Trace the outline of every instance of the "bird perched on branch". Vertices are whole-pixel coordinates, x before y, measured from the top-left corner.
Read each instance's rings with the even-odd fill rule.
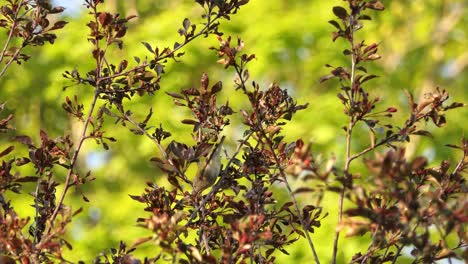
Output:
[[[221,140],[213,146],[213,148],[210,153],[205,160],[202,160],[199,164],[198,170],[196,175],[193,181],[193,190],[194,194],[198,194],[209,187],[213,185],[216,181],[221,171],[221,152],[222,146],[225,136],[222,136]]]

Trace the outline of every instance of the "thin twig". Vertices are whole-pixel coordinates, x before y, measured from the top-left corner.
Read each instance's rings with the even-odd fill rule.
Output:
[[[21,47],[18,48],[15,53],[9,60],[5,65],[0,73],[0,77],[2,77],[5,73],[6,71],[15,59],[19,54],[24,47],[26,45],[22,44]]]
[[[348,126],[347,132],[346,143],[346,161],[343,173],[344,173],[344,179],[343,186],[341,191],[339,200],[338,225],[340,225],[342,221],[343,213],[343,208],[345,193],[347,187],[347,183],[351,176],[349,173],[349,168],[352,161],[351,156],[351,146],[352,134],[355,123],[354,116],[351,115]],[[351,29],[350,37],[351,53],[351,69],[350,84],[351,90],[350,105],[350,109],[354,109],[355,97],[354,87],[355,83],[356,59],[354,39],[354,16],[350,14],[349,18],[349,22]],[[333,243],[332,264],[336,264],[336,260],[338,251],[338,246],[341,229],[336,230]]]
[[[125,120],[129,122],[142,133],[147,137],[157,146],[160,151],[162,156],[172,165],[173,165],[171,161],[167,157],[167,155],[164,149],[160,143],[144,129],[135,122],[131,117],[127,115],[122,111],[121,112],[121,113],[125,119]]]
[[[164,149],[160,143],[144,129],[135,122],[131,117],[127,115],[122,111],[121,112],[122,116],[123,114],[124,119],[128,121],[147,137],[155,144],[156,144],[162,155],[164,159],[168,161],[171,166],[175,169],[180,176],[182,176],[183,180],[187,183],[188,179],[184,172],[180,170],[177,166],[175,166],[171,159],[169,159]]]
[[[267,136],[265,132],[261,126],[261,131],[263,135],[263,136],[267,141],[269,147],[272,152],[275,159],[277,169],[279,170],[280,174],[282,177],[288,192],[288,193],[292,200],[297,214],[300,222],[305,234],[310,247],[314,256],[314,259],[317,264],[321,264],[313,242],[311,238],[307,227],[305,223],[298,204],[297,200],[287,179],[286,175],[284,171],[284,168],[281,167],[279,158],[278,157],[274,150],[273,143]]]
[[[14,16],[13,21],[11,28],[4,46],[0,55],[0,62],[2,62],[6,53],[6,51],[12,39],[14,30],[16,28],[17,24],[17,18],[19,11],[22,7],[22,4],[21,4],[17,6],[16,14],[15,12]],[[18,2],[22,2],[21,0]],[[15,3],[16,5],[18,4],[16,3]],[[1,73],[0,75],[1,77]]]
[[[137,88],[125,89],[118,90],[114,90],[110,91],[106,90],[100,90],[99,93],[102,94],[118,94],[132,92],[145,91],[148,89],[145,87],[141,87]]]
[[[464,154],[462,158],[460,159],[456,166],[451,174],[451,176],[453,176],[458,173],[460,169],[465,163],[465,159],[467,156],[465,154],[466,153],[464,150]]]
[[[397,133],[388,136],[377,143],[371,146],[370,146],[356,154],[352,155],[349,159],[350,162],[364,155],[369,152],[374,150],[381,146],[389,143],[398,139],[399,133]],[[404,130],[418,122],[422,120],[427,116],[423,115],[422,115],[412,121],[412,119],[411,115],[408,119],[406,124],[404,128],[400,130],[400,131]],[[460,162],[457,166],[457,170],[459,165],[461,166]]]
[[[99,91],[101,68],[101,59],[98,55],[96,58],[96,84],[94,88],[94,94],[92,102],[87,116],[84,123],[83,129],[80,136],[77,147],[74,152],[73,156],[70,162],[70,164],[64,185],[64,188],[57,204],[54,211],[49,219],[50,224],[49,225],[46,234],[52,229],[53,223],[57,216],[61,208],[68,190],[71,186],[70,187],[70,183],[77,160],[82,146],[87,137],[86,135],[88,127],[91,122],[92,117],[96,104],[97,100],[99,96]],[[94,10],[94,17],[96,25],[100,26],[99,25],[97,15],[96,17],[97,11],[96,6],[93,6]],[[100,50],[99,49],[99,41],[95,42],[96,49]]]
[[[202,199],[197,207],[191,215],[187,222],[184,226],[186,227],[190,225],[196,217],[198,213],[201,209],[207,202],[217,191],[224,180],[226,174],[223,174],[218,181],[212,188],[208,194]],[[165,159],[169,161],[171,165],[173,165],[171,161],[167,159],[167,155],[162,147],[147,131],[142,128],[134,121],[129,117],[125,115],[124,117],[131,123],[141,132],[143,133],[151,140],[157,145]],[[253,134],[251,131],[245,138],[238,146],[232,157],[228,161],[225,168],[228,168],[240,151],[242,147],[248,140]],[[176,236],[178,237],[180,236],[180,232],[177,232]],[[183,173],[179,171],[185,177],[186,177]]]
[[[400,254],[400,253],[404,247],[405,246],[398,247],[398,245],[395,245],[395,246],[397,249],[397,251],[392,261],[392,264],[395,264]]]
[[[36,228],[34,231],[34,243],[37,243],[37,233],[38,235],[37,229],[37,225],[39,217],[39,203],[38,198],[40,185],[42,173],[41,173],[38,178],[36,184],[36,186],[34,194],[34,199],[35,217],[34,221],[35,221]]]
[[[70,186],[69,184],[73,174],[73,170],[76,164],[77,159],[82,146],[86,138],[86,134],[88,126],[91,120],[92,115],[98,98],[98,93],[95,93],[91,105],[87,118],[85,120],[84,126],[76,149],[71,160],[68,172],[64,184],[64,188],[57,204],[54,211],[49,220],[50,224],[46,233],[50,231],[52,225],[62,205],[67,192]]]
[[[351,175],[349,174],[349,170],[350,164],[352,160],[350,154],[351,156],[351,140],[354,123],[351,119],[347,129],[346,148],[346,155],[347,159],[344,170],[344,181],[342,189],[340,193],[339,203],[338,222],[337,224],[340,225],[342,220],[343,214],[343,207],[346,187],[346,183]],[[336,230],[338,231],[335,231],[335,235],[333,243],[333,252],[332,263],[335,264],[337,255],[339,238],[340,234],[340,230]]]
[[[210,27],[213,22],[221,17],[217,16],[213,20],[209,20],[202,30],[201,30],[196,34],[189,38],[183,43],[174,49],[169,53],[164,54],[156,59],[156,62],[163,60],[172,56],[176,52],[184,47],[188,44],[193,40],[201,35],[205,34],[207,29]],[[125,113],[121,112],[124,116],[126,120],[133,124],[139,131],[143,133],[152,141],[156,144],[164,158],[167,159],[167,156],[164,149],[156,139],[150,135],[146,130],[142,128],[131,118],[127,115]],[[150,65],[148,62],[143,64],[126,71],[112,75],[100,78],[101,82],[109,79],[113,79],[117,77],[126,75],[127,74],[144,68]],[[134,88],[136,89],[132,89],[120,91],[104,91],[100,90],[99,93],[121,93],[142,90],[138,88]],[[172,161],[168,160],[172,166]]]
[[[13,23],[10,31],[8,35],[7,40],[4,46],[0,55],[0,63],[2,62],[5,57],[7,48],[8,48],[13,37],[13,32],[17,25],[18,16],[19,12],[22,7],[23,4],[21,0],[19,0],[20,4],[16,3],[17,7],[16,13],[14,14]],[[2,77],[15,59],[17,58],[22,50],[27,44],[31,37],[28,37],[28,38],[24,40],[20,47],[17,48],[17,49],[3,68],[0,73],[0,77]],[[30,11],[28,11],[24,13],[26,14]]]
[[[258,120],[259,114],[256,108],[254,106],[253,108],[256,113],[257,121],[257,125],[261,132],[263,137],[267,140],[268,146],[273,154],[275,161],[277,169],[278,169],[287,189],[288,193],[292,200],[297,214],[307,240],[310,247],[314,256],[314,259],[317,264],[321,264],[313,242],[311,238],[307,227],[302,216],[298,203],[294,195],[283,168],[281,167],[281,163],[278,157],[275,152],[275,150],[273,146],[273,142],[268,138],[265,132],[260,120]],[[234,64],[234,67],[241,83],[241,88],[247,96],[247,89],[245,85],[246,80],[244,78],[242,74],[242,69],[236,64]]]
[[[205,197],[203,198],[197,207],[191,215],[184,227],[188,227],[193,221],[196,218],[197,214],[200,210],[215,193],[217,192],[225,178],[227,174],[225,173],[226,174],[222,174],[220,178]],[[252,130],[240,143],[237,148],[233,155],[228,161],[228,162],[225,167],[225,168],[229,168],[231,164],[240,151],[242,147],[248,140],[253,134]],[[177,239],[179,237],[181,232],[179,230],[176,235]]]
[[[171,57],[178,51],[184,47],[196,38],[202,35],[207,33],[207,29],[211,26],[213,22],[214,22],[221,17],[217,16],[213,19],[214,20],[208,22],[204,27],[202,30],[201,30],[196,34],[189,38],[183,43],[177,47],[172,50],[172,51],[161,56],[156,58],[156,62],[158,62]],[[144,69],[150,65],[150,63],[146,62],[129,70],[115,74],[108,76],[103,77],[102,76],[101,81],[103,81],[126,75],[129,73],[134,72],[140,69]]]
[[[211,255],[209,246],[208,241],[206,237],[206,232],[204,232],[204,228],[202,227],[200,230],[201,241],[199,242],[202,242],[202,240],[205,247],[205,251],[208,256],[210,256]],[[200,248],[201,250],[201,245]]]
[[[371,151],[375,149],[396,139],[397,136],[395,134],[390,136],[389,136],[378,143],[373,145],[350,157],[350,161],[352,161],[357,158],[358,158]]]
[[[366,261],[369,255],[373,254],[376,251],[375,248],[373,250],[372,248],[374,245],[375,238],[377,234],[377,231],[379,227],[378,226],[374,229],[376,229],[372,235],[371,238],[371,242],[368,247],[366,255],[363,256],[363,258],[361,262],[361,264],[365,264]],[[383,255],[385,256],[387,252],[388,251],[388,247],[387,246],[387,250]]]

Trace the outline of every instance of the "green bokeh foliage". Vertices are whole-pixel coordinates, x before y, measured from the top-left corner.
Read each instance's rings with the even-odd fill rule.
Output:
[[[343,1],[278,0],[274,1],[251,0],[231,21],[222,21],[222,30],[226,35],[239,36],[246,42],[245,53],[256,53],[257,59],[249,66],[250,75],[264,87],[275,81],[295,95],[299,103],[309,103],[309,108],[297,114],[286,127],[285,134],[289,141],[301,138],[314,143],[313,151],[328,157],[336,155],[338,164],[343,162],[345,141],[342,127],[347,120],[336,97],[338,90],[337,83],[332,81],[322,84],[317,80],[328,71],[324,64],[349,66],[349,58],[340,53],[345,47],[343,41],[332,42],[330,33],[334,29],[326,22],[333,18],[331,8]],[[407,89],[418,97],[438,85],[447,89],[456,101],[465,102],[468,89],[467,51],[468,13],[464,1],[412,0],[385,1],[386,11],[378,14],[372,13],[373,20],[366,23],[358,38],[365,38],[367,43],[380,42],[380,53],[383,58],[369,66],[368,70],[380,76],[366,85],[373,95],[382,96],[381,110],[393,105],[400,109],[394,122],[402,122],[408,113],[403,89]],[[127,194],[141,194],[147,180],[164,184],[164,176],[148,160],[159,153],[148,139],[134,135],[108,118],[105,131],[118,140],[105,155],[105,164],[92,170],[97,179],[81,189],[91,202],[84,203],[79,192],[71,193],[66,201],[75,208],[84,207],[84,212],[76,217],[69,229],[69,239],[75,249],[65,254],[71,261],[84,260],[88,262],[102,250],[111,247],[117,247],[120,240],[128,242],[149,233],[135,226],[135,218],[145,216],[141,205],[131,200]],[[52,137],[61,136],[63,132],[77,134],[78,127],[60,107],[66,96],[76,95],[87,106],[93,95],[89,87],[77,86],[63,91],[62,87],[70,84],[60,75],[66,70],[79,69],[82,73],[92,68],[91,45],[86,41],[88,16],[84,13],[68,18],[69,24],[59,34],[55,44],[28,51],[34,56],[24,65],[13,65],[5,77],[0,80],[0,101],[7,101],[7,110],[15,113],[16,134],[27,134],[37,138],[41,128],[47,130]],[[151,105],[155,113],[150,124],[170,130],[175,139],[191,143],[190,128],[179,121],[190,117],[188,113],[175,107],[170,97],[163,93],[198,85],[203,71],[209,74],[211,81],[223,80],[224,88],[219,99],[220,104],[228,99],[235,110],[241,109],[245,104],[232,87],[233,72],[224,70],[216,61],[216,54],[207,48],[218,45],[215,37],[201,38],[188,45],[180,63],[169,63],[159,91],[153,97],[135,98],[129,107],[142,121]],[[155,46],[165,47],[180,39],[177,30],[186,16],[194,22],[200,20],[201,11],[194,1],[142,1],[137,1],[140,18],[130,24],[123,51],[115,49],[110,52],[116,61],[125,56],[131,63],[133,56],[144,57],[147,52],[140,42],[145,41]],[[429,154],[432,163],[436,164],[446,158],[456,158],[443,144],[456,144],[465,133],[468,120],[466,107],[447,114],[448,126],[442,129],[428,126],[434,137],[414,140],[414,155]],[[325,264],[331,254],[332,235],[336,221],[336,196],[327,195],[323,207],[331,214],[323,220],[322,227],[311,237],[316,241],[319,253]],[[368,236],[342,242],[339,258],[341,264],[359,250],[365,250]],[[312,258],[304,240],[289,249],[291,256],[279,256],[279,264],[294,257],[296,263],[305,263]],[[91,153],[105,154],[103,148],[88,141],[83,150],[80,162],[83,171],[89,170],[85,159]],[[13,203],[23,213],[32,215],[31,197],[12,195]],[[444,15],[455,13],[454,8],[463,13],[448,32],[443,32],[445,24],[452,21],[443,19]],[[233,126],[225,131],[231,142],[240,137],[235,126],[241,126],[240,120],[233,120]],[[364,128],[354,147],[360,149],[367,143],[367,133]],[[149,246],[135,251],[136,255],[155,254]],[[455,73],[454,64],[460,61],[466,65]],[[125,6],[120,2],[119,11],[125,13]],[[356,162],[356,170],[361,168],[360,162]],[[298,197],[306,202],[307,195]]]

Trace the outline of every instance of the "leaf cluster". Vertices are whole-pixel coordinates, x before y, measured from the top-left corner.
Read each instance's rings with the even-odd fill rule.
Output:
[[[462,139],[460,145],[447,145],[454,150],[462,152],[462,158],[453,166],[446,160],[432,168],[425,157],[406,159],[404,146],[415,136],[431,136],[423,127],[424,122],[431,122],[438,127],[446,126],[445,112],[465,105],[461,103],[449,103],[448,91],[438,87],[418,103],[408,91],[410,114],[402,125],[391,120],[398,110],[393,106],[379,108],[380,98],[372,95],[368,88],[370,81],[378,76],[367,72],[366,64],[380,59],[379,44],[356,39],[355,32],[364,28],[363,21],[370,20],[369,10],[384,11],[384,6],[380,0],[346,0],[347,7],[336,6],[331,10],[337,18],[328,22],[337,30],[332,35],[332,41],[343,40],[348,47],[341,53],[349,59],[349,65],[337,66],[325,65],[332,70],[320,81],[337,80],[338,100],[342,103],[348,123],[343,126],[347,153],[337,153],[345,161],[343,165],[335,163],[336,157],[325,160],[301,139],[288,142],[282,129],[298,111],[305,111],[309,105],[297,103],[288,90],[275,83],[265,86],[251,78],[248,68],[256,55],[244,53],[245,44],[241,38],[223,37],[219,27],[221,20],[229,20],[249,0],[195,0],[204,11],[201,23],[195,23],[186,17],[177,33],[181,39],[169,47],[158,47],[143,41],[142,46],[148,53],[147,57],[119,58],[116,62],[109,54],[111,49],[123,49],[129,21],[134,18],[101,11],[102,0],[84,0],[89,16],[87,42],[93,47],[88,59],[95,63],[91,69],[69,69],[62,75],[72,84],[64,88],[80,87],[80,94],[66,97],[61,106],[70,117],[81,124],[82,129],[76,139],[66,134],[53,138],[44,130],[39,131],[39,143],[25,135],[16,135],[11,141],[21,144],[28,152],[23,154],[13,145],[1,149],[0,156],[0,252],[7,262],[36,263],[68,262],[63,254],[64,248],[73,249],[65,238],[72,220],[82,209],[74,211],[64,201],[72,188],[81,193],[84,201],[92,203],[79,188],[95,179],[91,172],[82,172],[77,163],[82,146],[90,140],[108,150],[117,139],[104,130],[106,119],[127,128],[130,135],[146,137],[158,154],[150,159],[160,170],[166,181],[166,186],[150,181],[140,195],[130,194],[131,199],[144,205],[144,212],[135,212],[137,225],[147,231],[147,236],[137,238],[132,243],[124,242],[95,258],[94,263],[153,263],[167,261],[182,263],[276,263],[278,254],[289,254],[288,247],[305,238],[316,263],[321,261],[313,234],[324,225],[324,219],[332,209],[323,207],[323,198],[329,193],[339,193],[338,220],[331,250],[332,262],[336,264],[341,233],[351,236],[369,235],[371,239],[367,251],[355,253],[350,263],[397,263],[406,248],[410,248],[414,263],[434,263],[439,260],[466,257],[467,248],[466,225],[466,175],[468,167],[468,140]],[[8,38],[0,58],[0,62],[7,58],[0,78],[13,61],[22,63],[28,57],[21,51],[26,45],[39,46],[47,42],[54,43],[56,36],[49,31],[61,29],[67,22],[58,21],[51,25],[49,15],[62,12],[63,8],[53,7],[46,1],[8,1],[1,8],[0,26],[8,30]],[[177,63],[184,58],[183,48],[194,40],[216,35],[220,46],[211,48],[226,71],[234,74],[234,83],[210,82],[209,73],[202,74],[199,86],[161,93],[161,82],[170,63]],[[191,127],[191,141],[185,142],[176,138],[161,124],[153,124],[153,115],[164,114],[165,110],[148,108],[146,113],[133,112],[131,102],[137,102],[141,96],[170,96],[176,109],[184,108],[192,117],[180,119],[181,123]],[[243,121],[238,128],[242,136],[235,140],[231,138],[223,152],[222,167],[214,185],[202,192],[194,191],[193,167],[201,167],[202,160],[211,159],[215,150],[225,138],[233,117]],[[25,183],[35,187],[32,196],[34,216],[21,216],[16,212],[7,196],[8,192],[21,193]],[[356,152],[353,146],[357,125],[364,125],[369,131],[369,146]],[[218,101],[226,86],[231,88],[248,102],[243,106]],[[10,123],[14,115],[0,118],[0,133],[13,132]],[[144,245],[151,247],[153,255],[140,259],[134,256],[136,250]],[[94,96],[89,106],[82,103],[80,98],[85,92]],[[362,160],[367,168],[358,172],[353,165],[355,160]],[[19,169],[22,165],[31,168],[34,175],[23,175]],[[12,38],[22,39],[22,45],[13,46]],[[291,185],[292,180],[300,183],[298,187]],[[343,207],[345,199],[352,205]]]

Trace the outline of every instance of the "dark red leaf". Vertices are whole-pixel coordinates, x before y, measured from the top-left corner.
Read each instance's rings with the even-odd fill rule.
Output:
[[[314,192],[315,190],[313,188],[305,187],[301,187],[297,189],[293,192],[293,194],[297,194],[310,192]]]
[[[411,134],[416,135],[425,136],[428,137],[433,138],[433,136],[430,132],[423,130],[418,130],[420,131],[416,131]]]
[[[10,146],[8,147],[0,153],[0,157],[2,157],[10,153],[14,150],[14,146]]]
[[[327,22],[329,23],[335,27],[339,30],[341,31],[341,27],[338,22],[334,20],[331,20]]]
[[[194,125],[198,124],[198,122],[194,120],[186,119],[185,119],[181,121],[183,124]]]
[[[58,21],[54,23],[54,25],[48,30],[54,30],[63,28],[67,23],[68,25],[68,22],[64,21]]]
[[[150,44],[146,42],[141,42],[146,48],[149,52],[154,53],[154,51]]]
[[[65,8],[61,6],[59,6],[52,8],[49,12],[49,14],[53,14],[62,13],[65,9]]]
[[[214,94],[222,90],[222,83],[223,82],[219,81],[214,85],[213,85],[211,89],[211,93]]]
[[[37,176],[24,176],[26,177],[19,178],[14,181],[15,182],[37,182],[38,178]]]
[[[183,96],[179,94],[170,92],[167,92],[165,93],[174,98],[180,99],[184,99],[184,96]]]
[[[367,5],[364,5],[368,8],[376,10],[381,11],[385,9],[383,4],[382,4],[380,0],[372,0],[365,4]]]
[[[320,83],[322,83],[331,79],[335,77],[335,75],[331,74],[323,76],[319,79]]]
[[[79,214],[83,211],[83,209],[81,206],[79,209],[74,212],[73,212],[72,216],[75,216]]]
[[[295,203],[292,202],[286,202],[280,209],[280,211],[286,210],[287,209]]]
[[[17,136],[13,139],[23,144],[28,146],[32,146],[33,144],[32,139],[30,137],[26,136]]]
[[[190,24],[190,20],[187,18],[185,18],[183,22],[183,26],[186,32],[187,31],[188,31],[189,28],[191,23]]]
[[[446,144],[445,146],[452,148],[459,149],[463,150],[463,148],[459,146],[451,144]]]
[[[40,135],[41,141],[46,142],[50,141],[49,140],[47,133],[43,130],[40,130]]]
[[[364,83],[370,80],[379,77],[376,75],[368,75],[362,79],[361,82],[362,83]]]
[[[336,7],[333,7],[333,12],[338,18],[343,19],[347,19],[348,15],[347,10],[342,7],[338,6],[334,6]]]
[[[103,27],[105,27],[111,23],[113,18],[112,19],[112,15],[109,13],[100,13],[98,17],[98,19],[100,23]]]

